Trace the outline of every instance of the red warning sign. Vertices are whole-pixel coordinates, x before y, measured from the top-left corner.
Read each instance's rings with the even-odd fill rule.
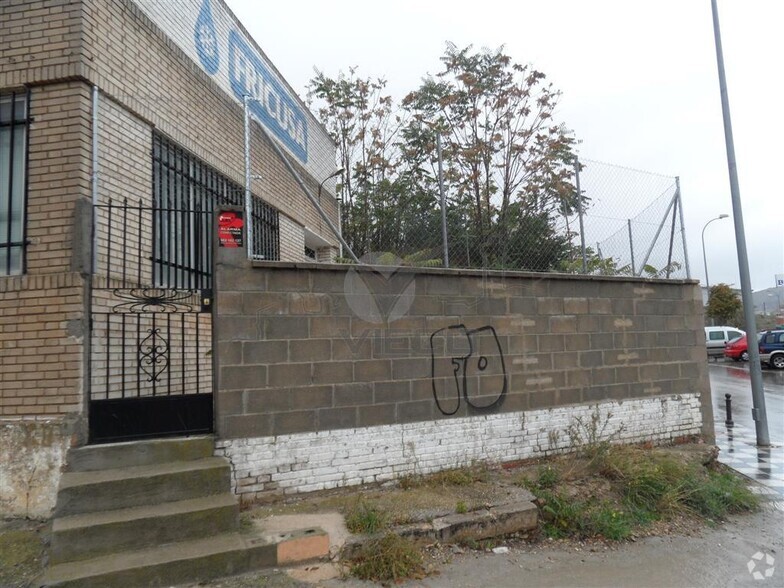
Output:
[[[224,211],[219,213],[218,228],[219,246],[222,247],[236,248],[243,247],[243,229],[244,223],[242,211]]]

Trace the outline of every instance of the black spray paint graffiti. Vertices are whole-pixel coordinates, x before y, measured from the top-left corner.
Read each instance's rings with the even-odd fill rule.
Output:
[[[469,407],[481,411],[490,411],[501,407],[507,392],[508,382],[503,353],[497,334],[492,326],[484,326],[477,329],[469,330],[464,325],[460,324],[440,329],[430,335],[431,358],[431,374],[434,399],[439,410],[445,415],[454,415],[459,409],[463,398]]]

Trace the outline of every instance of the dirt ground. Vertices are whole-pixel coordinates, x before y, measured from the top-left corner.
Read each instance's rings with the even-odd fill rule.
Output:
[[[425,551],[428,577],[402,585],[417,586],[739,586],[751,585],[784,587],[784,512],[780,503],[765,503],[759,512],[735,517],[716,526],[696,517],[681,515],[654,522],[636,531],[628,541],[611,542],[600,539],[550,539],[538,531],[492,540],[469,546],[430,544]],[[385,514],[388,524],[397,525],[428,520],[456,512],[475,510],[529,496],[522,487],[524,479],[535,480],[552,461],[540,460],[494,468],[477,467],[406,479],[379,487],[362,488],[296,498],[270,505],[260,505],[242,513],[244,524],[249,525],[268,516],[333,512],[349,515],[359,504],[372,506]],[[29,586],[45,566],[49,524],[29,521],[6,521],[0,525],[0,586],[18,588]],[[342,577],[341,570],[329,562],[317,562],[289,570],[273,570],[185,586],[219,588],[288,588],[318,585],[330,588],[368,586],[373,584]],[[590,473],[590,465],[585,458],[558,459],[559,491],[579,501],[588,497],[611,501],[615,499],[608,480]],[[710,446],[689,444],[661,449],[688,461],[710,459]],[[753,555],[763,553],[758,569],[766,568],[767,555],[777,560],[772,576],[756,582],[746,567]],[[507,548],[504,554],[492,553],[494,547]]]
[[[51,526],[47,523],[22,519],[0,521],[0,586],[7,588],[20,588],[30,586],[37,575],[42,572],[46,559],[46,549]]]

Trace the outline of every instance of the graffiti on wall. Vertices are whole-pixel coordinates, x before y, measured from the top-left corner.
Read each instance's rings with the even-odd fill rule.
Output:
[[[495,329],[489,325],[469,330],[463,323],[436,330],[430,337],[431,361],[431,374],[433,393],[436,404],[441,413],[445,415],[454,415],[459,411],[463,400],[469,408],[478,411],[491,411],[499,408],[503,403],[508,387],[508,379],[502,348]]]

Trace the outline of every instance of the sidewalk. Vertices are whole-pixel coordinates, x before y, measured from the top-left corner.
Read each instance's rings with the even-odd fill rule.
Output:
[[[721,449],[717,460],[763,485],[757,489],[764,499],[781,502],[784,506],[784,446],[773,441],[773,446],[766,448],[757,447],[755,430],[736,423],[734,427],[727,427],[722,420],[715,423],[716,445]]]
[[[771,503],[766,503],[759,513],[736,517],[716,528],[707,527],[697,536],[669,536],[644,538],[634,543],[622,544],[610,550],[598,552],[568,550],[556,547],[532,551],[512,550],[505,555],[467,553],[456,557],[453,563],[443,567],[440,575],[402,585],[407,586],[466,588],[492,587],[497,588],[528,586],[537,587],[709,588],[734,587],[781,588],[784,584],[784,512]],[[324,584],[331,588],[369,586],[365,583],[334,581]],[[754,579],[754,571],[762,575],[761,579]],[[770,577],[763,576],[773,567]],[[750,561],[754,567],[749,571]]]

